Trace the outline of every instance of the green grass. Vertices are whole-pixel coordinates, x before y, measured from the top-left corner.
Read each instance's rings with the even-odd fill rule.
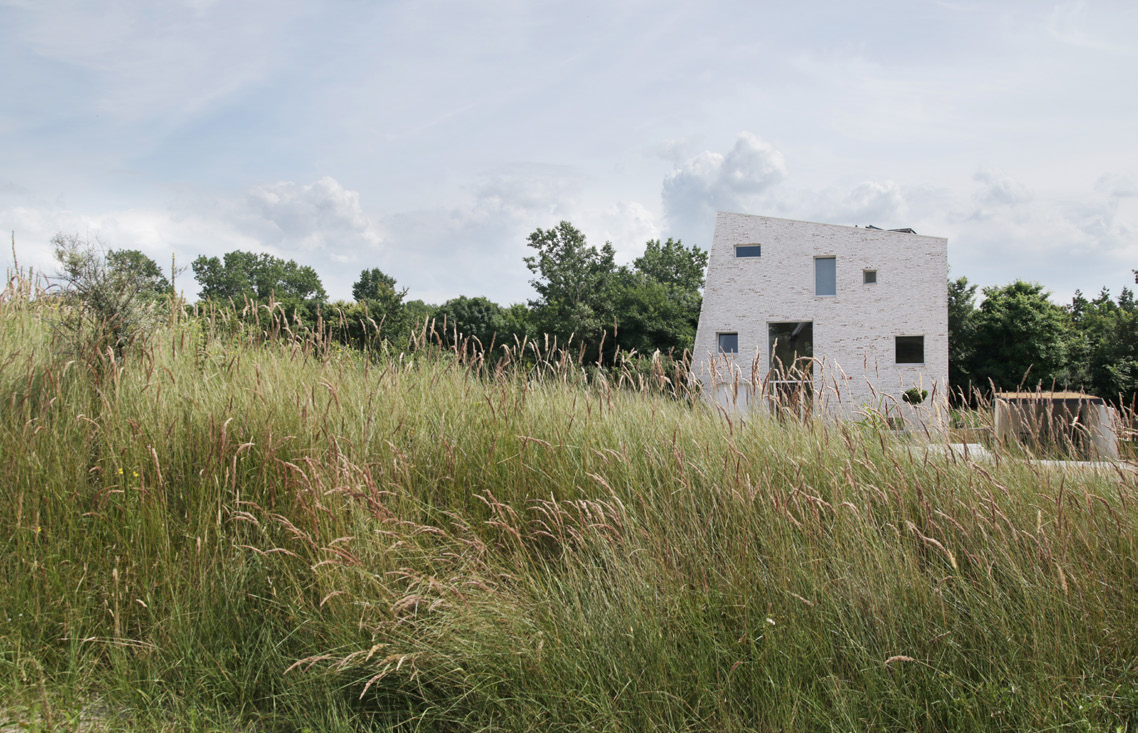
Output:
[[[1138,730],[1138,488],[1133,474],[1073,474],[1010,461],[976,465],[857,425],[726,419],[701,404],[584,380],[572,362],[539,352],[492,375],[458,355],[431,349],[366,357],[307,336],[265,341],[220,314],[165,326],[117,364],[77,362],[52,341],[50,300],[0,297],[0,697],[9,717],[64,728],[94,706],[108,730],[948,730]]]

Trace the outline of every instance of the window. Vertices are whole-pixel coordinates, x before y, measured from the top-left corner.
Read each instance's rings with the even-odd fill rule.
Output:
[[[734,332],[730,333],[718,333],[718,352],[726,354],[736,354],[738,351],[738,334]]]
[[[735,254],[736,258],[742,258],[761,257],[761,245],[757,244],[748,244],[744,245],[735,245]]]
[[[877,271],[875,270],[865,269],[867,270],[863,270],[863,284],[877,284]]]
[[[832,296],[836,295],[836,257],[817,257],[815,260],[815,291],[816,296]]]
[[[924,364],[924,337],[923,336],[896,336],[896,364]]]

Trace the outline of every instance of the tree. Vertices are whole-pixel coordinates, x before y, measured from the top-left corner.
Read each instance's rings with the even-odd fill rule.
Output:
[[[352,293],[357,302],[365,306],[368,316],[380,326],[380,332],[383,338],[390,340],[407,337],[410,321],[410,316],[403,302],[408,289],[395,290],[396,280],[382,272],[378,267],[361,271],[360,278],[353,284]]]
[[[648,241],[643,255],[633,262],[636,271],[666,286],[672,286],[683,292],[697,295],[704,283],[704,276],[708,261],[708,253],[696,246],[689,249],[683,245],[681,240],[668,239],[663,245],[658,239]]]
[[[622,351],[636,351],[646,355],[656,351],[679,354],[693,346],[698,319],[700,299],[697,291],[694,299],[683,297],[683,293],[641,273],[626,270],[621,273],[620,284],[614,298],[617,326],[613,346],[619,345]]]
[[[985,298],[974,317],[974,379],[982,385],[992,382],[997,390],[1012,391],[1022,384],[1029,387],[1041,384],[1046,390],[1057,380],[1061,386],[1065,363],[1067,334],[1067,320],[1065,311],[1048,300],[1049,295],[1040,284],[1017,281],[1004,287],[987,287],[982,290]]]
[[[647,242],[645,253],[634,261],[632,269],[623,268],[619,274],[615,303],[617,327],[616,341],[623,350],[649,354],[657,350],[679,354],[693,347],[702,299],[701,292],[708,253],[695,246],[689,249],[678,240],[669,239],[662,246],[658,239]]]
[[[455,332],[460,338],[469,337],[477,339],[484,349],[489,349],[492,342],[501,344],[504,334],[506,323],[502,307],[484,297],[473,297],[459,296],[446,302],[436,310],[434,316],[436,329],[445,330],[445,337],[449,342],[453,342]]]
[[[427,303],[419,298],[415,300],[407,301],[403,302],[403,308],[408,324],[414,329],[421,329],[424,324],[430,322],[434,315],[438,307]]]
[[[353,284],[352,293],[353,297],[356,301],[377,300],[383,298],[386,291],[394,291],[396,280],[386,274],[378,268],[371,268],[362,271],[359,279]]]
[[[61,334],[71,348],[95,364],[110,351],[117,357],[121,357],[129,346],[155,325],[153,305],[139,297],[145,282],[128,263],[132,258],[120,257],[117,266],[113,265],[109,255],[104,256],[102,243],[59,232],[52,239],[53,253],[61,268],[57,278],[62,287],[63,300],[71,306],[63,314],[60,324]]]
[[[112,250],[107,252],[106,261],[109,270],[119,276],[132,279],[136,282],[140,295],[152,297],[171,293],[171,284],[166,278],[164,273],[157,263],[141,251],[133,250]]]
[[[313,268],[299,265],[293,260],[287,261],[269,254],[234,251],[225,254],[223,260],[213,257],[200,256],[191,264],[196,279],[202,287],[198,297],[211,300],[244,299],[264,301],[272,296],[279,300],[293,300],[323,303],[327,297],[319,277]]]
[[[1081,389],[1104,398],[1129,404],[1138,397],[1138,306],[1131,291],[1125,287],[1116,302],[1111,299],[1109,291],[1105,287],[1096,298],[1089,301],[1077,291],[1068,310],[1071,322],[1068,367],[1072,382]]]
[[[497,342],[501,344],[512,345],[523,342],[527,337],[533,335],[532,318],[532,313],[525,303],[515,303],[503,309],[502,314],[504,332]]]
[[[562,221],[554,228],[547,230],[537,229],[528,237],[528,246],[537,251],[535,255],[524,258],[527,268],[537,276],[531,283],[540,297],[530,303],[537,330],[558,337],[563,346],[572,333],[581,342],[594,345],[600,341],[603,331],[613,323],[612,295],[616,276],[615,251],[609,242],[600,249],[587,245],[584,235],[567,221]]]
[[[975,319],[976,309],[974,302],[978,285],[969,283],[966,277],[961,277],[955,280],[948,280],[948,336],[949,384],[954,395],[960,395],[968,392],[972,383],[973,372]]]

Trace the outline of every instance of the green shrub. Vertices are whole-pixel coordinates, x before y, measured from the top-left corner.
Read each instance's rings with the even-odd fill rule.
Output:
[[[112,266],[120,260],[109,259],[100,242],[58,232],[52,240],[54,255],[61,268],[56,278],[60,286],[61,316],[57,323],[57,332],[67,351],[91,363],[98,363],[109,354],[119,359],[131,345],[145,336],[157,321],[155,300],[143,296],[143,290],[153,284],[131,266]]]
[[[912,387],[904,392],[902,396],[903,401],[912,405],[917,405],[922,403],[928,396],[928,391],[916,387]]]

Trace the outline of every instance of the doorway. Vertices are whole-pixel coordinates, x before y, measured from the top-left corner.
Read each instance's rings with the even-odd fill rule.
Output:
[[[769,360],[770,368],[767,383],[768,396],[772,411],[780,415],[788,413],[804,418],[808,417],[812,406],[813,374],[813,342],[811,321],[768,323]]]

